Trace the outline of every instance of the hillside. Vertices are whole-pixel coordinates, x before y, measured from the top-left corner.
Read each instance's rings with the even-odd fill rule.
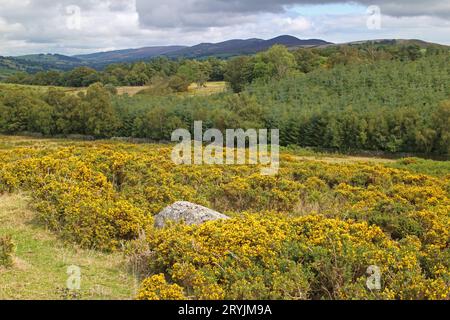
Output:
[[[178,166],[170,160],[171,146],[97,141],[88,142],[0,136],[0,235],[11,237],[16,250],[8,251],[13,263],[0,268],[0,298],[27,298],[56,299],[65,297],[58,289],[65,286],[67,266],[75,265],[81,268],[81,290],[67,290],[65,295],[93,299],[115,299],[135,297],[133,276],[124,272],[122,253],[127,256],[128,266],[145,280],[141,283],[138,298],[147,299],[375,299],[449,299],[450,295],[447,279],[450,274],[449,243],[449,167],[443,163],[408,158],[397,162],[371,161],[342,157],[319,155],[305,159],[284,150],[281,154],[281,170],[277,176],[260,176],[260,165],[230,165]],[[165,229],[153,228],[153,216],[179,199],[200,204],[228,215],[231,219],[206,223],[198,226],[171,225]],[[384,276],[381,290],[366,290],[367,267],[379,266]]]
[[[417,46],[423,49],[431,47],[442,48],[450,48],[449,46],[436,43],[429,42],[417,39],[375,39],[373,40],[363,40],[341,43],[330,43],[332,44],[319,45],[318,48],[334,47],[351,46],[359,47],[360,46],[374,45],[375,47],[392,46],[400,47],[411,46]]]
[[[39,62],[34,62],[20,59],[12,57],[4,57],[0,56],[0,81],[4,79],[9,76],[18,72],[34,73],[46,70],[44,65]]]
[[[146,47],[134,49],[128,49],[71,56],[67,56],[58,54],[35,54],[13,57],[0,57],[0,79],[19,71],[34,73],[41,71],[54,70],[66,71],[81,66],[88,66],[100,69],[111,63],[132,62],[142,60],[146,60],[160,56],[165,56],[173,59],[184,58],[226,57],[253,54],[265,50],[276,44],[280,44],[289,47],[306,47],[330,44],[327,41],[317,39],[303,40],[290,36],[282,36],[267,40],[258,39],[236,40],[230,40],[218,43],[203,43],[189,47],[177,45],[171,46],[162,46]]]
[[[33,55],[28,55],[16,57],[4,57],[0,56],[0,81],[11,75],[19,72],[34,73],[51,70],[67,71],[80,66],[86,65],[86,63],[76,58],[57,54],[31,54]]]
[[[53,90],[46,92],[32,92],[24,87],[19,91],[6,87],[0,94],[0,110],[6,115],[0,123],[0,131],[8,133],[35,132],[46,135],[81,134],[103,137],[127,137],[144,138],[160,141],[170,140],[171,132],[180,127],[191,128],[194,120],[205,119],[208,127],[222,129],[232,125],[239,128],[279,128],[281,145],[298,145],[304,147],[318,147],[342,151],[363,150],[390,152],[403,152],[445,156],[450,154],[447,117],[449,110],[449,55],[445,51],[436,55],[425,56],[414,61],[384,60],[369,63],[339,64],[332,68],[320,68],[305,74],[295,72],[296,64],[291,65],[293,72],[278,80],[270,73],[245,85],[239,96],[229,92],[213,95],[189,97],[189,85],[185,94],[177,95],[164,80],[143,89],[139,94],[132,97],[128,95],[118,96],[105,85],[95,82],[87,85],[86,95],[57,95]],[[238,67],[237,71],[254,69],[255,64],[262,65],[257,55]],[[101,97],[102,104],[92,97]],[[287,55],[292,55],[287,49],[283,49]],[[218,91],[223,91],[223,81]],[[98,113],[102,107],[105,113]],[[358,54],[354,59],[362,59]]]
[[[92,64],[132,61],[147,59],[158,56],[166,56],[172,58],[204,58],[213,56],[218,57],[227,57],[231,56],[253,54],[267,49],[276,44],[284,45],[288,47],[301,47],[323,45],[330,43],[323,40],[314,39],[306,40],[301,40],[295,37],[286,35],[267,40],[257,39],[235,39],[217,43],[203,43],[189,47],[183,46],[170,46],[148,47],[137,49],[130,49],[74,56],[77,58]]]
[[[44,70],[54,69],[63,70],[69,70],[85,63],[76,57],[72,57],[59,54],[30,54],[32,55],[27,55],[16,57],[14,58],[18,61],[31,63],[35,63],[41,65]]]
[[[218,43],[204,43],[177,51],[170,54],[167,56],[175,58],[179,57],[194,58],[202,58],[212,56],[221,57],[225,57],[254,54],[268,49],[276,44],[283,45],[289,48],[296,47],[307,47],[331,44],[323,40],[314,39],[302,40],[292,36],[280,36],[275,38],[267,40],[257,39],[252,39],[242,40],[238,39],[226,41]]]
[[[378,46],[418,46],[422,48],[437,47],[441,48],[446,46],[419,40],[392,39],[366,40],[340,44],[335,44],[319,39],[309,39],[303,40],[292,36],[285,35],[266,40],[260,39],[236,39],[215,43],[203,43],[192,46],[183,46],[179,45],[169,46],[158,46],[119,50],[71,56],[67,56],[59,54],[35,54],[13,57],[0,57],[0,81],[12,74],[19,72],[35,73],[41,71],[55,70],[66,71],[82,66],[88,66],[97,69],[102,69],[106,66],[113,63],[125,63],[147,60],[157,57],[163,56],[173,59],[185,58],[202,59],[210,57],[227,58],[242,55],[250,55],[264,51],[276,44],[283,45],[291,49],[296,48],[306,48],[315,47],[320,48],[348,46],[360,46],[371,44]]]
[[[156,47],[147,47],[135,49],[129,49],[112,51],[95,53],[83,55],[77,55],[73,57],[90,64],[98,65],[119,62],[132,62],[132,61],[149,59],[158,56],[169,55],[180,50],[186,48],[183,46],[158,46]]]

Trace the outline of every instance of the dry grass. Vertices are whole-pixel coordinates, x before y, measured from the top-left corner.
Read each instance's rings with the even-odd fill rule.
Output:
[[[192,84],[189,88],[189,89],[188,93],[184,93],[190,95],[209,95],[224,92],[226,89],[226,82],[221,81],[223,82],[207,82],[204,87],[198,87],[197,84]]]
[[[193,96],[196,95],[209,95],[224,92],[226,89],[226,82],[220,81],[222,82],[208,82],[202,87],[198,87],[197,84],[191,84],[187,92],[181,93],[178,94],[181,95]],[[129,96],[133,96],[137,94],[137,93],[141,91],[149,88],[149,86],[118,86],[117,89],[117,94],[120,95],[128,94]],[[87,88],[61,88],[66,92],[74,94],[78,94],[80,92],[86,92]],[[32,88],[37,86],[26,86]],[[41,87],[41,91],[42,90],[47,87]]]
[[[127,94],[131,96],[133,96],[139,92],[140,91],[148,88],[148,86],[124,86],[120,87],[117,87],[117,91],[118,95],[122,95]]]

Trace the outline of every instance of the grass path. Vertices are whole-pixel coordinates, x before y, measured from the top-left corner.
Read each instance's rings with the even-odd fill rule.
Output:
[[[14,265],[11,269],[0,268],[0,299],[64,299],[61,289],[65,288],[68,277],[67,273],[67,267],[73,264],[81,268],[81,299],[129,299],[133,297],[136,286],[135,278],[126,271],[124,258],[121,253],[106,254],[90,250],[85,250],[77,248],[72,245],[66,245],[54,235],[40,226],[36,225],[33,221],[35,214],[28,208],[29,198],[23,194],[5,195],[0,195],[0,234],[11,234],[16,247],[14,258]]]

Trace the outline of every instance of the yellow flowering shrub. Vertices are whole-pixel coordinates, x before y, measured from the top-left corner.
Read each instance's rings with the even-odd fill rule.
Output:
[[[141,287],[136,299],[141,300],[182,300],[186,298],[181,287],[175,284],[168,284],[165,279],[163,274],[159,274],[153,276],[146,279],[142,282]]]
[[[152,252],[145,274],[159,275],[143,283],[141,299],[165,298],[181,290],[184,297],[195,299],[345,299],[352,298],[375,299],[448,299],[450,278],[450,173],[437,177],[375,163],[328,163],[283,155],[279,173],[274,176],[261,176],[259,166],[242,165],[236,166],[205,165],[177,166],[171,161],[171,146],[141,145],[113,142],[37,141],[15,144],[10,140],[5,148],[0,147],[0,192],[29,191],[40,220],[62,237],[86,247],[108,250],[114,250],[145,232]],[[191,227],[175,225],[163,230],[153,230],[153,216],[172,203],[181,200],[194,202],[227,214],[234,219]],[[383,275],[382,290],[372,292],[366,288],[367,268],[370,264],[380,267]]]
[[[263,215],[245,214],[230,220],[206,223],[199,226],[177,225],[148,234],[148,242],[153,253],[148,262],[149,272],[164,272],[172,283],[179,284],[192,299],[347,299],[351,298],[372,299],[432,299],[449,297],[450,289],[445,279],[449,274],[448,264],[429,274],[422,269],[421,262],[422,256],[420,239],[409,237],[400,242],[389,239],[380,228],[363,223],[325,218],[319,215],[291,218],[267,213]],[[382,290],[372,292],[366,288],[367,267],[377,265],[381,270]]]

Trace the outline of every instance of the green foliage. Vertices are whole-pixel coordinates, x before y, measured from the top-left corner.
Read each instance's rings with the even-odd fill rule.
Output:
[[[86,87],[100,80],[98,73],[93,69],[86,67],[79,67],[63,75],[63,81],[66,86],[73,87]]]
[[[438,161],[428,160],[417,158],[404,158],[406,159],[399,160],[392,164],[388,165],[392,167],[401,169],[405,169],[412,172],[425,174],[433,176],[443,176],[450,175],[450,161]]]
[[[279,128],[282,146],[293,145],[347,151],[360,149],[391,152],[409,152],[427,154],[449,154],[450,138],[449,128],[450,114],[449,107],[450,57],[447,51],[436,52],[416,60],[386,59],[388,52],[372,46],[348,47],[321,52],[322,57],[314,50],[291,52],[282,47],[277,46],[253,57],[238,57],[228,61],[225,68],[225,77],[232,89],[241,94],[224,93],[206,97],[181,97],[169,93],[186,91],[192,80],[201,85],[205,72],[224,65],[219,61],[184,61],[154,60],[150,64],[140,63],[129,66],[134,71],[152,75],[149,87],[133,97],[115,95],[112,88],[94,84],[83,94],[76,95],[59,93],[52,89],[48,93],[23,90],[5,90],[0,93],[0,131],[5,133],[36,132],[47,135],[64,134],[81,134],[102,137],[120,136],[169,140],[171,130],[177,127],[190,129],[195,120],[202,120],[207,128]],[[104,71],[112,76],[108,79],[110,86],[115,82],[125,81],[127,75],[120,66],[111,65]],[[336,54],[352,58],[347,62],[336,62]],[[85,69],[71,72],[85,74],[88,79],[93,70]],[[336,64],[331,70],[325,67],[329,64]]]
[[[30,191],[40,220],[65,239],[87,247],[108,250],[126,245],[147,280],[143,282],[138,297],[142,299],[172,299],[181,298],[214,299],[448,299],[450,293],[448,283],[450,272],[449,245],[450,219],[449,176],[433,177],[371,163],[328,163],[324,161],[302,160],[290,154],[281,154],[281,166],[278,176],[261,176],[259,166],[177,166],[170,160],[171,146],[109,142],[91,142],[32,140],[3,137],[2,141],[11,148],[0,150],[0,191]],[[152,216],[174,202],[183,200],[201,204],[229,215],[231,219],[208,222],[198,226],[172,224],[163,229],[154,230]],[[382,290],[371,291],[366,288],[367,268],[372,265],[379,266],[382,277]]]
[[[249,66],[249,61],[252,60],[248,57],[238,57],[230,60],[226,66],[225,75],[224,74],[225,79],[229,84],[234,92],[239,92],[243,90],[245,86],[253,80],[252,71]]]
[[[314,50],[295,50],[294,55],[297,67],[298,70],[304,73],[307,73],[312,71],[320,67],[323,58]]]
[[[112,106],[109,93],[99,82],[90,86],[87,91],[86,95],[82,98],[81,107],[84,111],[82,116],[86,122],[85,134],[92,135],[99,137],[111,137],[115,131],[117,125],[117,121],[116,115]]]
[[[209,62],[201,62],[193,60],[185,60],[178,69],[177,76],[189,84],[195,82],[199,87],[204,85],[209,78],[209,76],[212,71]],[[183,91],[187,91],[187,89]],[[176,90],[179,91],[181,90]]]
[[[108,66],[102,71],[98,71],[88,67],[82,66],[66,72],[50,71],[41,71],[33,74],[19,73],[11,75],[6,81],[12,83],[22,84],[45,85],[72,87],[86,87],[97,82],[101,82],[105,85],[110,84],[116,86],[143,86],[149,84],[153,78],[158,77],[168,79],[174,76],[180,77],[190,84],[195,81],[200,87],[211,78],[219,81],[223,81],[224,66],[224,62],[217,59],[209,59],[205,61],[188,60],[172,61],[165,58],[156,58],[148,62],[125,63],[119,64],[112,64]]]
[[[111,137],[118,126],[118,119],[111,102],[111,89],[104,88],[102,84],[96,83],[88,88],[86,94],[81,93],[77,96],[65,93],[57,89],[49,89],[45,94],[24,90],[18,91],[12,90],[0,95],[0,131],[7,133],[28,132],[37,132],[45,135],[64,134],[83,134],[98,137]]]
[[[279,80],[286,77],[295,67],[295,58],[293,54],[284,46],[277,45],[264,52],[257,54],[254,59],[254,77],[268,80],[273,79]]]
[[[118,90],[117,89],[113,84],[108,84],[103,87],[112,95],[116,95],[118,94]]]
[[[170,76],[168,84],[169,88],[173,90],[175,92],[187,92],[190,85],[192,82],[189,80],[178,75],[176,75],[171,77]]]

